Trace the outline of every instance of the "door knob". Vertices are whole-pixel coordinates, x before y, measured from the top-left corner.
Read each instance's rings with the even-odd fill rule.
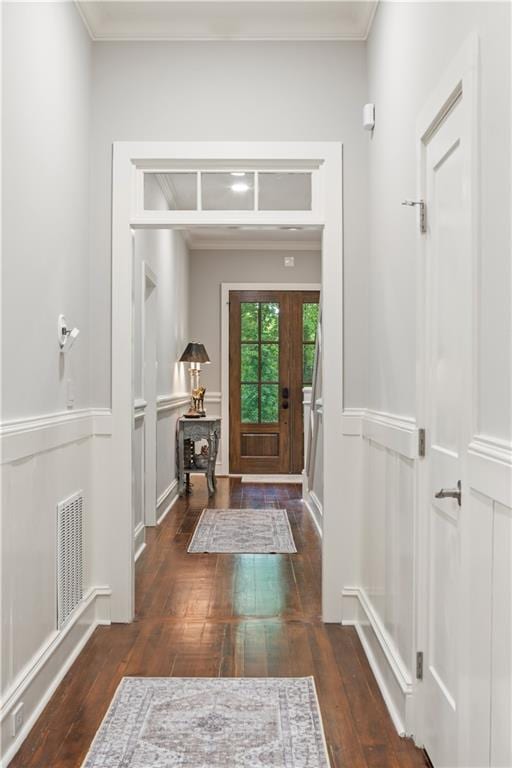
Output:
[[[286,410],[287,408],[288,410],[289,406],[288,401],[284,400],[282,403],[282,408]]]
[[[457,484],[457,489],[445,489],[443,488],[435,494],[435,498],[441,499],[442,498],[453,498],[457,500],[459,508],[461,505],[461,481],[459,480]]]

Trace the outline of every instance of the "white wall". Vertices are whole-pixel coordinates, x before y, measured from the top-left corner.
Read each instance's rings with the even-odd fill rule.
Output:
[[[278,43],[240,42],[176,43],[155,42],[151,43],[98,43],[94,45],[93,76],[93,114],[92,219],[91,259],[94,266],[91,287],[93,315],[98,330],[110,326],[110,261],[111,147],[114,140],[335,140],[344,142],[346,333],[345,355],[348,361],[345,400],[348,405],[364,405],[366,386],[366,258],[367,228],[365,224],[366,196],[366,137],[361,128],[361,110],[366,94],[365,43]],[[95,333],[93,381],[94,402],[101,406],[110,403],[110,335]]]
[[[202,367],[201,380],[209,393],[221,392],[221,283],[321,283],[321,256],[319,252],[295,251],[222,250],[202,251],[190,251],[190,333],[192,338],[203,343],[208,351],[211,363]],[[289,268],[284,266],[284,255],[293,255],[295,259],[295,267]]]
[[[71,4],[5,3],[4,8],[3,50],[3,169],[2,310],[4,321],[2,341],[3,385],[2,419],[9,419],[66,409],[66,379],[72,378],[75,391],[75,408],[90,405],[89,370],[90,329],[89,318],[89,143],[91,76],[91,42],[75,9]],[[57,342],[57,317],[61,312],[82,331],[72,352],[63,362]]]
[[[109,415],[91,410],[90,378],[89,247],[89,208],[91,43],[73,3],[37,4],[3,2],[2,73],[3,102],[2,107],[2,335],[1,484],[2,488],[1,573],[2,626],[1,631],[1,750],[6,762],[29,728],[69,662],[99,621],[108,621],[108,591],[96,588],[105,576],[104,554],[99,546],[104,490],[93,479],[98,460],[108,454]],[[58,502],[81,490],[84,494],[84,584],[86,600],[65,631],[56,631],[56,511]],[[60,353],[57,338],[57,317],[61,312],[82,331],[71,353],[64,359]],[[16,740],[11,732],[11,712],[22,700],[24,725]],[[67,408],[67,379],[71,377],[75,392],[74,408]]]
[[[182,401],[188,397],[189,385],[187,367],[178,361],[189,339],[189,256],[181,232],[169,230],[138,230],[135,235],[134,262],[134,393],[136,398],[142,397],[141,324],[142,290],[142,265],[145,261],[155,274],[157,279],[157,438],[157,483],[158,515],[162,514],[175,493],[175,434],[176,418],[187,408]],[[142,520],[143,481],[142,475],[142,465],[137,458],[142,454],[144,441],[144,413],[136,420],[135,449],[135,526]],[[152,209],[165,209],[167,206],[157,182],[151,179],[146,193],[151,195]]]
[[[510,7],[508,3],[382,3],[378,9],[368,43],[368,98],[376,104],[376,126],[372,138],[368,137],[371,238],[369,271],[370,291],[369,406],[375,410],[410,416],[415,415],[416,269],[416,216],[399,203],[405,198],[414,196],[416,189],[416,156],[415,133],[417,117],[448,64],[469,34],[475,30],[479,35],[481,47],[480,145],[481,149],[481,262],[478,336],[481,349],[478,368],[478,432],[508,438],[512,436],[511,372],[509,354],[495,354],[496,348],[510,352],[509,337],[511,319],[510,204]]]
[[[490,734],[486,750],[494,754],[492,765],[511,765],[512,751],[509,737],[512,694],[512,674],[497,649],[511,646],[510,602],[512,576],[501,541],[512,541],[512,510],[510,506],[512,436],[510,204],[510,5],[505,3],[380,3],[368,42],[368,100],[376,104],[376,124],[373,136],[368,135],[369,169],[369,315],[368,402],[362,421],[363,441],[358,437],[357,412],[345,414],[346,444],[354,447],[346,456],[361,456],[361,517],[357,516],[354,543],[359,540],[359,598],[361,628],[396,721],[410,731],[414,727],[413,710],[407,706],[414,688],[415,623],[414,582],[415,574],[414,521],[417,457],[416,410],[417,216],[399,204],[417,191],[416,120],[449,64],[470,34],[478,33],[480,45],[480,98],[479,115],[481,174],[479,186],[481,238],[479,273],[476,277],[476,334],[478,351],[474,382],[477,392],[473,427],[475,436],[484,435],[489,443],[481,443],[470,463],[469,484],[465,515],[475,532],[471,584],[465,585],[476,605],[483,606],[478,621],[488,621],[483,607],[492,605],[503,615],[503,622],[480,628],[493,645],[477,647],[468,631],[467,648],[473,663],[464,684],[490,684],[492,699],[501,703],[498,711],[494,703],[491,721],[489,693],[479,700],[485,713],[477,727],[467,729],[466,748],[470,748],[485,722]],[[349,619],[354,591],[348,588],[344,605]]]

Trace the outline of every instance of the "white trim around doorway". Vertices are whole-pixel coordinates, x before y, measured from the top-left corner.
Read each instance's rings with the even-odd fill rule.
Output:
[[[108,575],[112,590],[111,609],[113,622],[131,622],[134,616],[134,554],[132,488],[133,370],[132,328],[133,314],[132,284],[133,232],[137,229],[181,229],[193,226],[208,226],[285,228],[297,226],[322,229],[322,298],[325,351],[323,358],[323,403],[330,415],[324,426],[324,531],[322,565],[322,601],[324,622],[341,621],[339,541],[346,521],[339,514],[340,468],[337,459],[337,447],[342,430],[343,376],[343,144],[339,142],[121,142],[113,144],[112,273],[112,446],[110,455],[109,482],[115,503],[108,518],[104,545],[109,552]],[[176,169],[198,171],[239,169],[312,171],[312,209],[300,211],[144,210],[144,172],[168,172]]]
[[[321,291],[321,283],[221,283],[221,293],[220,297],[221,305],[221,412],[223,427],[222,440],[223,444],[222,455],[222,462],[219,469],[219,474],[227,476],[230,474],[229,467],[229,364],[229,292],[235,291]]]

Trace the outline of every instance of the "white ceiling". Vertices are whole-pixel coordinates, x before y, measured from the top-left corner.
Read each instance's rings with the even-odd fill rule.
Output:
[[[183,231],[188,247],[192,250],[258,250],[287,251],[313,251],[317,252],[321,250],[321,233],[320,229],[306,228],[295,230],[275,228],[271,229],[253,228],[204,227],[202,228],[190,228]]]
[[[76,3],[94,40],[355,40],[366,40],[378,2],[363,0],[132,0],[82,0]]]

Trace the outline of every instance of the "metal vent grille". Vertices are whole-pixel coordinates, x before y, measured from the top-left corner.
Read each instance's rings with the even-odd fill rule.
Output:
[[[57,511],[57,625],[60,630],[70,615],[81,600],[83,593],[83,550],[82,531],[84,499],[81,491],[58,504]]]

